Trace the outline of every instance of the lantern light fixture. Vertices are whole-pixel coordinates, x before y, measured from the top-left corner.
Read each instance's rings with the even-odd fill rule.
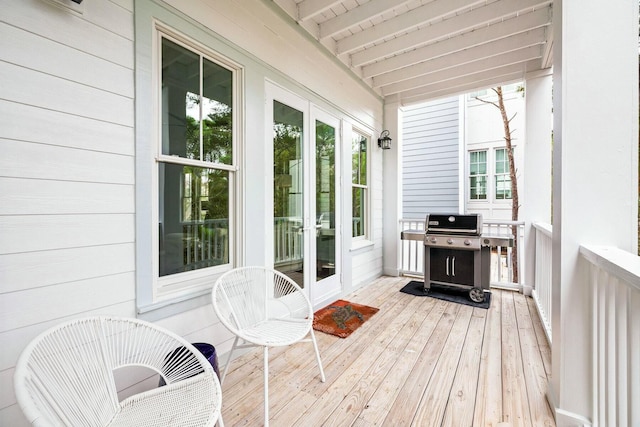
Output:
[[[378,139],[378,146],[384,150],[387,150],[391,148],[391,144],[392,140],[389,136],[389,131],[387,130],[383,130],[380,135]]]

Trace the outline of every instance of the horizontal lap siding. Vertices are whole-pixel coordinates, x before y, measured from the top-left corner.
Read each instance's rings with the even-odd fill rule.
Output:
[[[79,14],[46,0],[0,1],[0,79],[3,83],[0,93],[0,291],[0,375],[3,391],[0,395],[0,425],[21,425],[25,422],[15,404],[11,379],[16,360],[26,344],[40,332],[68,318],[92,314],[135,316],[134,176],[134,61],[132,0],[84,1]]]
[[[459,121],[458,97],[436,101],[405,109],[403,116],[403,179],[402,183],[403,193],[403,218],[424,218],[428,212],[457,212],[459,200]]]

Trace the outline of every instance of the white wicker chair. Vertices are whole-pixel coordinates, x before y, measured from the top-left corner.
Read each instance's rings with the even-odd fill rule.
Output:
[[[310,301],[299,286],[288,277],[277,271],[262,267],[242,267],[227,272],[216,281],[212,291],[212,301],[215,312],[224,326],[236,336],[221,378],[223,382],[228,370],[235,349],[257,346],[263,346],[264,362],[264,422],[267,427],[269,422],[268,407],[268,347],[284,346],[303,341],[312,341],[322,382],[325,378],[316,340],[312,329],[313,311]]]
[[[179,336],[150,323],[134,319],[106,317],[88,317],[61,324],[41,334],[28,345],[19,358],[14,375],[14,383],[17,401],[30,423],[37,426],[213,426],[219,418],[221,409],[221,387],[212,366],[198,350]],[[113,371],[128,366],[145,367],[160,375],[167,385],[148,390],[119,401]],[[158,376],[152,380],[158,385]]]

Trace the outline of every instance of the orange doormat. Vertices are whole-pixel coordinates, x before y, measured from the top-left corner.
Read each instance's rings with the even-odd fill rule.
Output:
[[[342,300],[338,300],[314,313],[313,328],[316,330],[337,336],[341,338],[346,338],[372,316],[379,311],[379,309]]]

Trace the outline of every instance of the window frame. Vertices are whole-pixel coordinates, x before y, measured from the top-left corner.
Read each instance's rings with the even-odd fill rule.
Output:
[[[243,67],[227,57],[156,21],[153,26],[153,61],[154,68],[152,73],[155,120],[152,142],[154,163],[152,169],[152,217],[151,222],[155,230],[152,234],[152,285],[150,305],[193,297],[209,292],[212,279],[231,269],[237,262],[240,221],[239,190],[239,168],[241,151],[240,147],[244,108],[242,95]],[[162,39],[166,39],[198,55],[200,63],[200,74],[204,58],[230,71],[232,75],[232,135],[231,142],[232,162],[228,164],[209,162],[202,160],[163,154],[162,147]],[[159,259],[160,254],[159,217],[160,163],[226,171],[229,175],[228,254],[228,263],[164,276],[160,276]]]
[[[371,199],[371,156],[372,138],[371,134],[356,128],[353,128],[351,133],[350,144],[351,173],[350,188],[351,207],[350,218],[351,240],[353,245],[357,246],[367,244],[371,239],[370,227],[371,225],[370,207]],[[366,184],[353,183],[353,141],[356,135],[366,140],[365,154],[366,158],[365,172]],[[364,235],[356,236],[353,235],[353,191],[356,187],[364,191],[363,212],[362,216],[364,221],[363,231]]]

